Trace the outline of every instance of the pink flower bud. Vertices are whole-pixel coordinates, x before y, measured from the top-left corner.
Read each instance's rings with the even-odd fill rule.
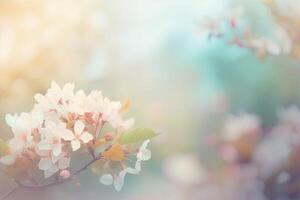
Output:
[[[64,179],[66,179],[70,178],[71,174],[70,171],[66,170],[63,170],[60,172],[60,176]]]
[[[109,133],[106,133],[104,137],[106,141],[110,141],[114,139],[113,134],[112,132],[107,132]]]

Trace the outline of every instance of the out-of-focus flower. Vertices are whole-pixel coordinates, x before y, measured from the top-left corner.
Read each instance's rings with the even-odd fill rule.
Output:
[[[237,115],[232,115],[228,116],[225,122],[224,128],[223,137],[225,141],[233,141],[238,139],[242,136],[246,134],[253,134],[257,133],[260,129],[260,121],[258,117],[254,115],[245,113],[241,113]]]
[[[271,173],[280,168],[283,163],[286,162],[292,150],[291,143],[291,137],[288,135],[282,133],[284,132],[278,131],[274,131],[273,133],[266,137],[264,141],[260,144],[256,152],[255,158],[261,167],[261,174],[266,177],[270,175]]]
[[[101,177],[100,180],[101,183],[108,186],[114,184],[115,189],[118,191],[120,191],[122,188],[124,184],[124,180],[127,172],[123,170],[123,171],[120,172],[119,175],[116,175],[114,176],[110,174],[106,174]]]
[[[243,163],[247,162],[251,162],[254,152],[255,154],[255,149],[259,140],[260,134],[261,132],[260,121],[258,117],[252,114],[245,113],[241,113],[237,115],[231,115],[226,118],[223,131],[222,133],[223,141],[224,142],[220,148],[220,153],[223,159],[228,162],[233,163],[237,161],[243,162]]]
[[[263,58],[269,55],[277,55],[286,54],[290,55],[292,51],[292,40],[287,28],[280,21],[274,25],[273,30],[274,28],[273,34],[266,35],[262,35],[259,31],[255,29],[250,20],[251,16],[247,16],[248,13],[244,6],[239,6],[237,7],[232,5],[225,11],[221,12],[220,16],[208,19],[209,18],[203,19],[206,25],[202,27],[208,32],[209,38],[216,37],[223,40],[230,45],[234,45],[240,48],[248,49],[256,54],[259,58]],[[271,4],[267,4],[270,6]]]
[[[300,123],[299,125],[300,119],[300,112],[299,108],[295,106],[292,106],[286,109],[281,110],[278,115],[279,121],[281,124],[287,128],[289,128],[296,133],[300,133]]]
[[[195,185],[200,184],[206,180],[207,174],[203,167],[201,165],[199,159],[195,156],[191,154],[183,154],[181,155],[176,155],[172,157],[167,158],[164,162],[163,167],[163,171],[166,176],[172,180],[180,184],[187,186],[191,186]]]

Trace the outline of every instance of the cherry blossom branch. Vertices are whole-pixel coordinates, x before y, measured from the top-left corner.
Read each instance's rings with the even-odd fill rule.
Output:
[[[4,200],[6,199],[18,190],[21,189],[36,189],[40,190],[48,188],[54,186],[59,185],[68,181],[72,180],[73,177],[77,175],[86,170],[90,166],[97,161],[103,158],[101,157],[103,156],[100,156],[96,157],[85,165],[73,173],[69,178],[65,179],[58,180],[51,183],[46,184],[42,185],[26,185],[18,181],[15,181],[15,182],[17,186],[15,187],[3,196],[0,199],[0,200]]]

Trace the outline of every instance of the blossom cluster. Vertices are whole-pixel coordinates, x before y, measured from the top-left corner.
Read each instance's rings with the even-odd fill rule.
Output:
[[[44,175],[43,181],[53,176],[60,180],[65,180],[72,179],[76,172],[71,172],[70,166],[72,162],[72,157],[76,151],[83,151],[93,159],[91,162],[93,168],[99,168],[103,171],[100,175],[99,181],[107,186],[113,183],[117,191],[121,190],[124,180],[126,174],[138,174],[141,170],[142,162],[150,159],[151,153],[147,148],[150,139],[154,134],[149,130],[143,129],[130,131],[134,123],[133,118],[125,119],[120,114],[128,107],[128,103],[123,105],[120,102],[112,101],[102,95],[101,91],[93,91],[87,95],[82,89],[74,93],[74,84],[69,83],[61,87],[52,81],[52,85],[45,95],[39,94],[34,95],[36,102],[32,110],[28,113],[14,114],[16,115],[6,114],[6,123],[11,127],[13,134],[13,138],[8,141],[4,154],[0,160],[3,165],[5,170],[14,172],[14,178],[18,181],[24,181],[39,185],[40,184],[37,180],[37,171],[42,170]],[[133,161],[135,159],[135,164],[132,168],[127,161]],[[136,143],[143,143],[140,147],[136,147]],[[145,130],[148,131],[145,135]]]
[[[255,53],[258,57],[262,58],[268,55],[290,54],[292,49],[292,40],[286,28],[281,24],[277,23],[273,28],[273,35],[263,35],[259,33],[259,31],[255,30],[251,24],[248,19],[249,17],[245,14],[245,10],[243,6],[238,6],[229,8],[230,12],[229,13],[225,12],[222,16],[218,17],[208,18],[202,21],[201,27],[201,31],[208,33],[208,38],[219,38],[225,41],[227,44],[236,46],[243,49],[247,49]]]

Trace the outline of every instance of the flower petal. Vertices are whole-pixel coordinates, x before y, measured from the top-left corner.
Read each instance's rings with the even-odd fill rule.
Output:
[[[113,182],[113,176],[110,174],[106,174],[102,176],[101,177],[99,180],[100,182],[101,183],[105,185],[111,185]]]
[[[141,151],[137,154],[137,157],[139,160],[146,161],[150,159],[151,157],[151,151],[149,149],[145,149]]]
[[[93,139],[93,135],[91,135],[91,134],[87,132],[83,132],[81,136],[80,135],[80,139],[85,143],[89,143],[88,142]]]
[[[125,172],[124,170],[120,172],[118,177],[114,180],[114,185],[115,189],[119,192],[122,188],[124,184],[124,179],[126,175],[126,170]]]
[[[139,171],[141,171],[141,161],[139,159],[137,162],[136,160],[135,168]]]
[[[67,100],[71,99],[74,95],[74,84],[68,83],[64,85],[62,90],[63,90],[64,99]]]
[[[52,168],[54,164],[52,163],[51,159],[47,158],[42,158],[39,163],[39,165],[38,163],[39,169],[43,170],[47,170],[51,169],[51,166]]]
[[[41,150],[51,150],[53,146],[53,145],[45,141],[41,141],[38,145],[38,149]]]
[[[145,141],[144,141],[140,148],[140,151],[146,149],[150,141],[149,139]]]
[[[52,168],[49,169],[44,171],[44,177],[47,178],[51,177],[53,175],[60,170],[54,165],[53,164]]]
[[[58,162],[58,168],[61,169],[65,169],[69,167],[70,165],[70,158],[66,157],[61,158]]]
[[[61,138],[67,141],[70,141],[74,139],[75,137],[72,131],[65,129],[66,130],[62,131],[61,136]]]
[[[52,152],[54,156],[57,156],[61,154],[62,152],[62,144],[58,143],[60,144],[57,144],[53,145],[53,149]]]
[[[18,138],[11,138],[13,139],[9,140],[8,144],[9,148],[15,152],[21,152],[23,149],[25,145],[25,143],[22,139]]]
[[[75,151],[79,149],[81,145],[79,140],[75,139],[77,140],[72,140],[71,142],[72,150]]]
[[[134,168],[129,167],[125,169],[126,172],[130,174],[136,174],[134,175],[139,174],[140,170],[139,170],[135,168]]]
[[[74,130],[77,135],[80,135],[83,131],[85,127],[84,123],[82,121],[78,120],[78,122],[77,120],[74,126]]]

